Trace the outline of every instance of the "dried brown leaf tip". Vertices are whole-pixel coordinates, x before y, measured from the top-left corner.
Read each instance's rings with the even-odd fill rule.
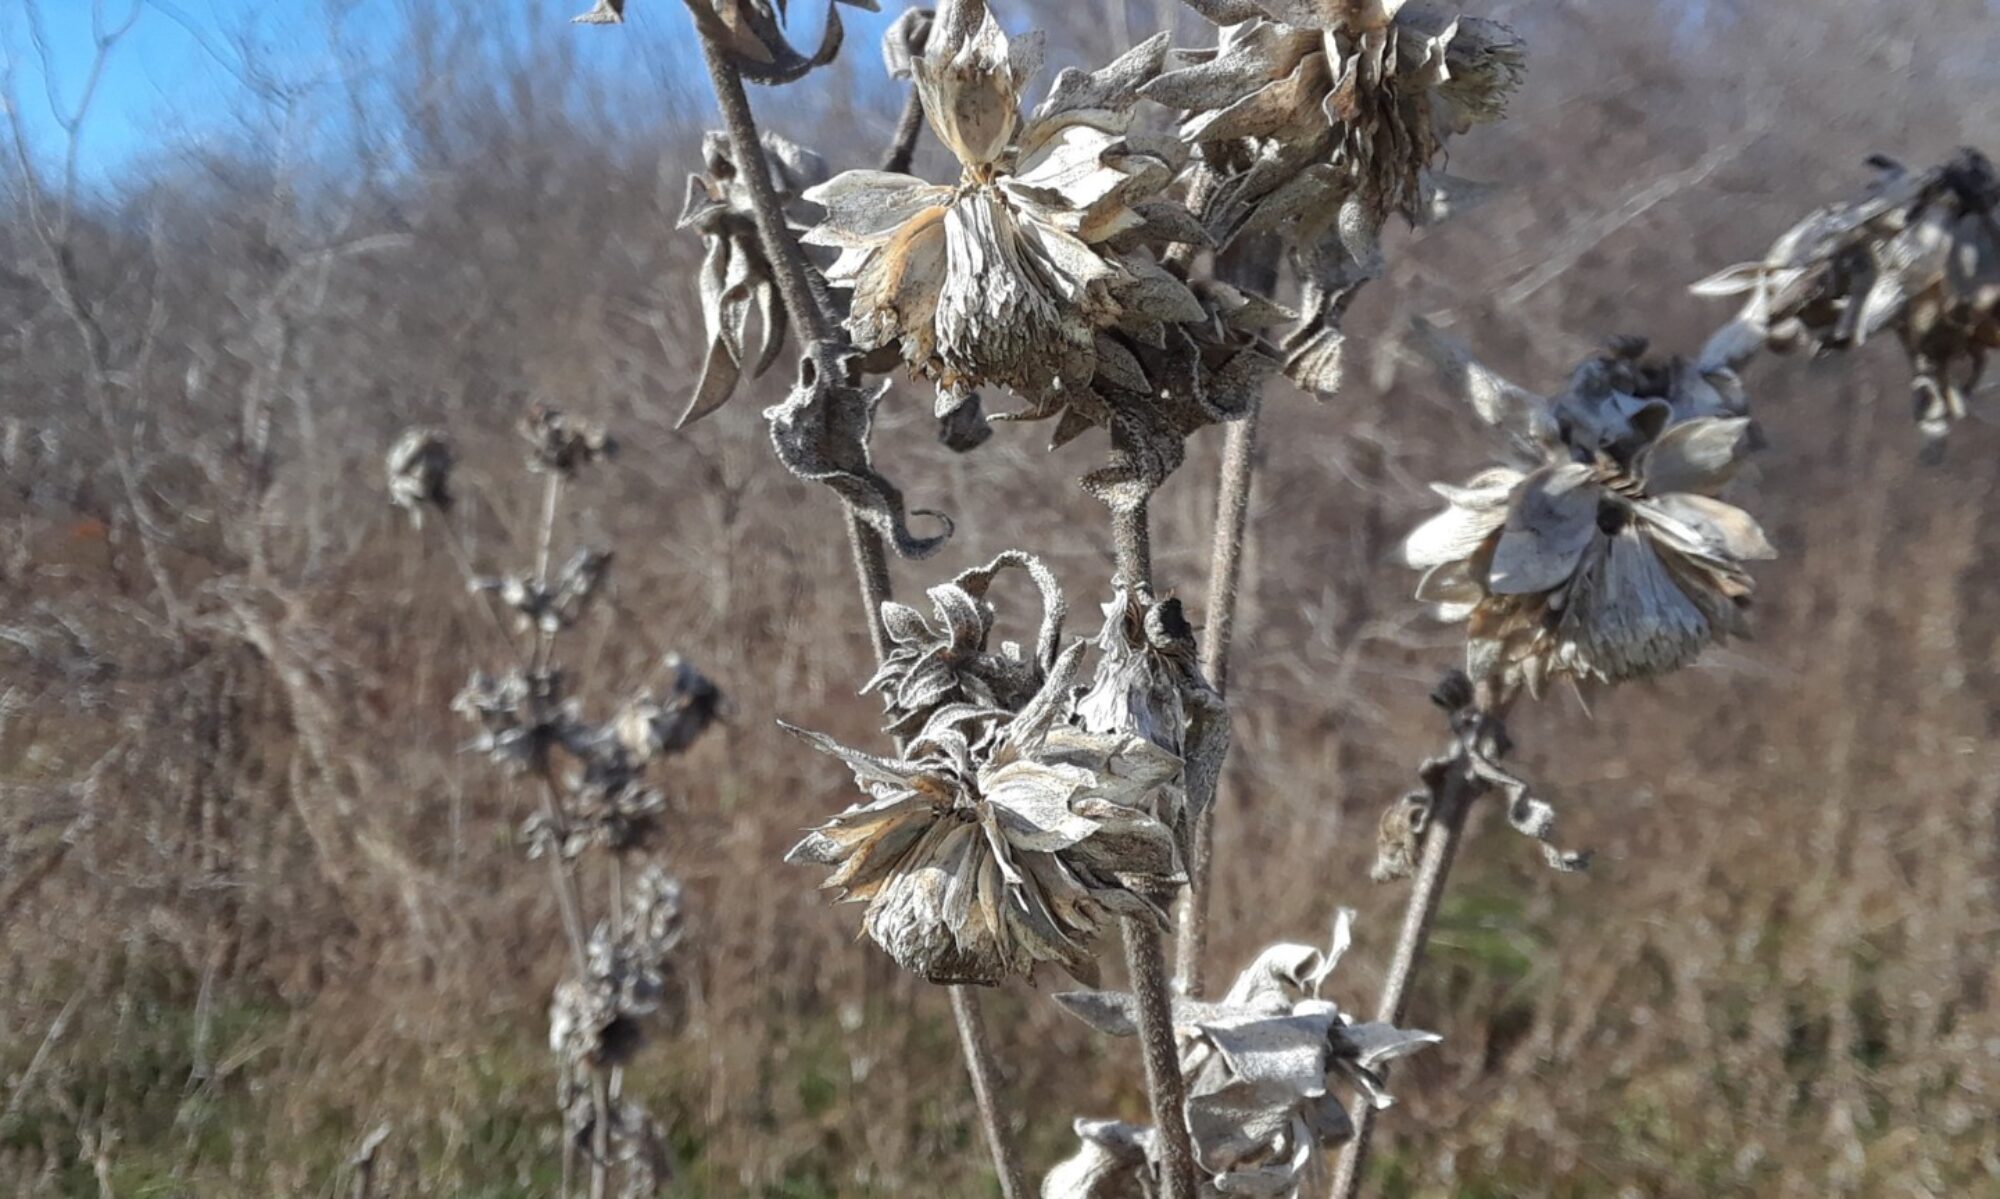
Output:
[[[697,280],[708,347],[699,381],[677,425],[684,426],[718,409],[729,399],[746,370],[754,379],[777,361],[787,332],[787,314],[757,229],[749,184],[735,163],[727,134],[711,131],[703,139],[704,170],[688,178],[686,199],[677,227],[696,231],[703,238],[704,256]],[[790,207],[805,189],[827,178],[827,168],[818,155],[774,134],[764,132],[762,139],[773,186],[781,204]],[[747,344],[753,310],[761,327],[760,341],[753,355]]]
[[[1319,1153],[1348,1141],[1354,1130],[1339,1093],[1351,1085],[1379,1110],[1390,1105],[1379,1067],[1442,1040],[1434,1034],[1356,1021],[1322,995],[1325,982],[1351,943],[1352,912],[1344,909],[1336,917],[1332,941],[1325,950],[1286,942],[1268,947],[1237,978],[1220,1002],[1175,998],[1173,1022],[1188,1091],[1185,1115],[1205,1193],[1295,1197],[1309,1181]],[[1144,1189],[1155,1166],[1133,1149],[1150,1149],[1152,1139],[1133,1126],[1078,1122],[1081,1149],[1044,1179],[1043,1199],[1099,1199],[1150,1192]],[[1057,1003],[1099,1031],[1120,1037],[1137,1034],[1136,1004],[1130,994],[1098,991],[1056,995]]]
[[[1402,550],[1407,564],[1425,573],[1416,595],[1445,619],[1468,623],[1467,672],[1503,699],[1524,685],[1533,694],[1552,676],[1613,683],[1661,674],[1689,664],[1707,644],[1742,631],[1752,586],[1746,563],[1776,556],[1754,518],[1716,497],[1757,442],[1748,418],[1714,414],[1741,408],[1733,374],[1722,368],[1703,373],[1680,361],[1648,359],[1643,341],[1623,339],[1579,367],[1565,393],[1545,399],[1509,383],[1426,325],[1421,339],[1451,385],[1489,423],[1509,434],[1516,464],[1491,468],[1462,486],[1432,485],[1449,506],[1410,534]]]
[[[409,513],[412,524],[421,527],[426,507],[448,512],[452,502],[449,484],[454,460],[449,442],[439,429],[411,428],[401,434],[386,455],[385,470],[391,503]]]
[[[1980,381],[1987,352],[2000,347],[2000,176],[1981,152],[1966,148],[1939,167],[1914,173],[1887,157],[1870,160],[1878,175],[1859,198],[1819,208],[1777,240],[1763,261],[1730,268],[1694,285],[1697,295],[1748,295],[1738,320],[1717,334],[1703,358],[1737,363],[1757,348],[1820,353],[1854,348],[1886,330],[1895,332],[1913,366],[1915,413],[1928,458],[1940,455],[1951,422],[1966,415],[1967,397]]]
[[[616,452],[616,443],[601,424],[580,419],[543,404],[532,405],[519,424],[519,433],[528,445],[528,466],[531,471],[572,477],[583,467],[611,457]]]
[[[834,59],[843,43],[845,33],[838,6],[843,3],[870,13],[879,10],[876,0],[829,0],[824,5],[824,28],[819,45],[809,56],[794,47],[784,32],[788,16],[786,0],[712,0],[684,0],[699,29],[745,79],[766,85],[792,82]]]
[[[1151,795],[1180,769],[1174,757],[1138,737],[1087,733],[1067,724],[1084,648],[1078,643],[1055,659],[1037,693],[1016,713],[959,703],[938,709],[924,728],[897,757],[874,757],[802,729],[789,730],[847,765],[867,797],[810,833],[787,858],[833,868],[824,886],[867,906],[864,925],[870,937],[899,964],[931,982],[990,984],[1029,974],[1039,962],[1053,963],[1081,980],[1093,978],[1096,935],[1117,916],[1166,922],[1161,898],[1183,880],[1173,836],[1151,813]]]
[[[1175,143],[1139,144],[1127,135],[1139,87],[1158,72],[1168,55],[1165,35],[1151,39],[1097,72],[1064,71],[1038,109],[1023,117],[1022,91],[1041,63],[1041,35],[1010,39],[980,0],[951,0],[939,9],[922,53],[909,59],[930,127],[961,163],[960,178],[943,185],[888,171],[849,171],[806,193],[827,215],[804,240],[841,249],[827,282],[853,291],[846,327],[863,350],[898,344],[903,360],[939,388],[940,413],[951,411],[977,386],[1004,385],[1035,403],[1088,384],[1096,372],[1098,333],[1121,322],[1148,326],[1164,319],[1201,320],[1204,314],[1187,287],[1121,236],[1154,226],[1173,236],[1199,236],[1183,212],[1176,223],[1158,195],[1171,181],[1182,157]]]

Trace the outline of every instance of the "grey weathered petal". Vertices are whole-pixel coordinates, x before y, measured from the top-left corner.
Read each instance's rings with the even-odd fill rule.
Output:
[[[1374,1069],[1385,1063],[1406,1056],[1443,1040],[1440,1035],[1422,1031],[1399,1029],[1385,1023],[1357,1023],[1340,1027],[1335,1036],[1344,1049],[1364,1068]]]
[[[824,208],[824,220],[799,238],[806,244],[837,246],[868,246],[881,243],[926,209],[941,206],[950,200],[951,191],[905,174],[875,170],[849,170],[805,191],[803,198]]]
[[[1537,470],[1524,481],[1511,504],[1486,577],[1487,588],[1496,595],[1525,595],[1559,588],[1572,577],[1585,550],[1599,534],[1597,520],[1601,490],[1591,483],[1589,469],[1576,464]]]
[[[1425,570],[1466,559],[1482,546],[1488,538],[1507,521],[1507,511],[1504,494],[1500,503],[1473,506],[1454,503],[1413,530],[1403,542],[1402,555],[1406,565]]]
[[[1171,35],[1162,33],[1140,43],[1097,71],[1086,72],[1073,68],[1065,69],[1055,79],[1046,98],[1034,111],[1033,122],[1040,123],[1087,110],[1118,111],[1129,109],[1139,96],[1141,87],[1157,76],[1166,62]]]
[[[1147,1199],[1151,1194],[1149,1158],[1153,1141],[1152,1129],[1122,1122],[1079,1119],[1073,1125],[1080,1142],[1077,1152],[1051,1169],[1040,1187],[1040,1199]]]
[[[1536,447],[1555,444],[1557,435],[1546,399],[1514,384],[1476,359],[1464,343],[1450,336],[1422,316],[1412,318],[1412,345],[1434,366],[1448,391],[1467,404],[1482,421]]]
[[[1652,498],[1637,508],[1643,516],[1661,514],[1694,533],[1700,552],[1726,563],[1775,559],[1778,555],[1759,525],[1747,512],[1723,501],[1695,493],[1677,493]]]
[[[1075,847],[1098,831],[1099,822],[1077,814],[1071,809],[1070,799],[1089,785],[1089,773],[1079,768],[1049,765],[1019,760],[980,775],[981,796],[994,807],[1008,841],[1026,850],[1050,853]]]
[[[1669,428],[1644,451],[1636,469],[1654,496],[1678,492],[1713,495],[1726,485],[1754,445],[1753,427],[1749,418],[1708,418],[1685,421]]]
[[[1576,638],[1592,668],[1608,681],[1654,676],[1690,663],[1710,638],[1711,628],[1701,611],[1663,565],[1658,551],[1635,526],[1607,539],[1603,564],[1585,576],[1588,585],[1578,590],[1570,617]]]

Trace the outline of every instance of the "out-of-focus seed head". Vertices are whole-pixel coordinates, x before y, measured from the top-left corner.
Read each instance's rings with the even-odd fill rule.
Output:
[[[571,416],[549,406],[537,403],[531,407],[520,423],[519,432],[528,445],[528,467],[533,471],[573,477],[580,468],[610,458],[616,452],[616,443],[602,425]]]
[[[454,457],[449,443],[442,431],[432,428],[412,428],[401,434],[388,452],[385,463],[390,500],[394,505],[407,511],[413,524],[421,527],[424,509],[431,507],[447,513],[451,506],[450,478]]]

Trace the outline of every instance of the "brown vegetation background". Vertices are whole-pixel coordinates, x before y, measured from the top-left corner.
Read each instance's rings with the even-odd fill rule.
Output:
[[[325,1195],[345,1192],[348,1153],[387,1123],[379,1183],[392,1194],[547,1195],[557,1157],[544,1002],[562,964],[557,913],[512,839],[529,799],[465,754],[448,699],[492,650],[439,543],[396,520],[380,489],[380,453],[409,422],[445,425],[462,448],[461,513],[482,566],[518,563],[537,495],[520,485],[510,423],[532,396],[611,421],[626,454],[581,489],[564,537],[617,544],[612,613],[577,640],[600,694],[636,686],[665,649],[688,654],[732,694],[733,720],[680,764],[668,864],[690,885],[693,1021],[635,1068],[633,1082],[675,1133],[685,1195],[983,1195],[993,1191],[942,994],[898,975],[781,855],[802,827],[847,802],[846,779],[775,728],[780,717],[865,743],[877,706],[853,693],[870,666],[837,512],[773,461],[752,394],[686,432],[672,426],[700,361],[694,240],[672,229],[704,111],[653,11],[654,74],[611,82],[578,69],[565,11],[411,3],[409,33],[317,154],[292,154],[278,91],[228,140],[168,148],[77,206],[61,264],[35,239],[29,208],[56,217],[61,164],[8,165],[0,259],[0,1190],[26,1195]],[[1556,876],[1489,811],[1477,823],[1412,1013],[1448,1040],[1399,1076],[1375,1190],[1387,1196],[1957,1196],[2000,1194],[2000,600],[2000,432],[1970,421],[1940,468],[1918,468],[1898,351],[1883,343],[1845,362],[1759,361],[1749,375],[1771,446],[1742,492],[1785,556],[1759,574],[1757,636],[1658,686],[1545,702],[1517,726],[1521,764],[1563,808],[1565,839],[1599,851],[1587,877]],[[1423,485],[1482,465],[1478,432],[1397,349],[1410,315],[1445,318],[1520,382],[1549,388],[1592,342],[1627,330],[1686,351],[1727,314],[1683,286],[1758,251],[1807,208],[1857,187],[1868,151],[1924,162],[2000,131],[2000,37],[1987,4],[1572,2],[1497,7],[1531,42],[1531,75],[1507,123],[1462,140],[1450,169],[1497,185],[1493,200],[1448,226],[1393,239],[1394,270],[1356,305],[1348,389],[1332,402],[1272,394],[1232,690],[1237,734],[1219,824],[1214,968],[1232,969],[1268,939],[1319,939],[1337,903],[1363,913],[1335,997],[1369,1007],[1404,893],[1366,881],[1376,817],[1439,736],[1424,693],[1454,652],[1448,632],[1416,614],[1392,547],[1428,506]],[[1086,625],[1110,570],[1102,511],[1069,482],[1097,461],[1091,440],[1046,455],[1044,428],[1008,427],[966,457],[938,446],[922,391],[903,385],[884,404],[877,454],[917,505],[951,512],[961,532],[935,560],[894,565],[900,597],[1015,545],[1049,557]],[[1009,1105],[1037,1170],[1067,1151],[1072,1116],[1141,1113],[1139,1067],[1030,991],[993,996]],[[771,125],[845,165],[874,159],[894,120],[871,37],[857,33],[836,69],[758,104]],[[1157,503],[1159,575],[1201,618],[1219,435],[1198,447]],[[1164,8],[1010,10],[1054,26],[1058,60],[1155,28]]]

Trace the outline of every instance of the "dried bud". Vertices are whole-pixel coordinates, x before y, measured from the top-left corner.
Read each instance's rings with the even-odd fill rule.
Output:
[[[429,428],[413,428],[400,435],[386,456],[386,472],[391,503],[409,512],[413,525],[421,526],[425,506],[448,512],[452,502],[449,485],[454,458],[450,445],[441,431]]]
[[[640,874],[619,926],[600,923],[589,939],[583,978],[569,978],[557,986],[550,1010],[550,1046],[566,1072],[622,1065],[631,1060],[646,1039],[647,1024],[677,1016],[678,989],[670,956],[682,937],[681,885],[654,865]]]
[[[580,467],[611,457],[615,453],[616,443],[601,425],[576,418],[542,404],[534,404],[521,422],[519,430],[529,447],[529,470],[572,477]]]
[[[485,754],[498,765],[516,773],[540,770],[546,765],[551,748],[576,742],[582,734],[574,702],[562,699],[563,681],[559,672],[526,673],[515,669],[497,678],[476,671],[452,702],[452,710],[481,725],[481,732],[468,749]]]
[[[613,721],[612,732],[619,747],[636,763],[646,763],[656,758],[677,756],[685,752],[720,717],[725,698],[719,687],[677,654],[668,655],[663,664],[674,676],[666,697],[657,699],[649,689],[630,700]]]
[[[558,571],[553,581],[546,583],[524,576],[478,577],[470,581],[471,590],[495,595],[504,606],[515,612],[518,626],[524,630],[534,629],[550,635],[574,626],[586,612],[614,557],[613,551],[580,549]]]

